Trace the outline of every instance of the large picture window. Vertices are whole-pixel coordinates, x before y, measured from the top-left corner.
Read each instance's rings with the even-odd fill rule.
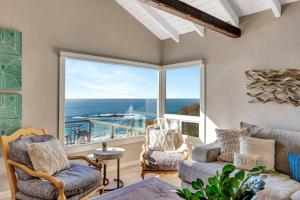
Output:
[[[101,141],[109,139],[121,138],[133,136],[143,135],[145,120],[150,119],[155,119],[157,116],[157,83],[158,71],[154,69],[140,68],[134,66],[87,60],[82,60],[71,58],[65,58],[65,90],[64,113],[64,142],[66,145],[87,143]]]
[[[137,137],[145,134],[145,121],[161,117],[180,120],[182,128],[183,134],[194,137],[199,137],[201,141],[205,142],[204,76],[204,68],[201,61],[196,61],[162,66],[116,59],[72,53],[65,52],[61,52],[60,61],[60,86],[59,133],[60,141],[68,146],[94,143],[91,148],[100,145],[97,143],[108,140],[135,138],[130,140],[141,141],[142,137]],[[85,150],[90,149],[85,146]]]

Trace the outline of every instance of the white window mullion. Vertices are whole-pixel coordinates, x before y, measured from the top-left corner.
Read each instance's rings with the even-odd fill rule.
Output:
[[[159,79],[158,88],[158,99],[157,106],[158,118],[163,118],[164,116],[165,110],[166,92],[166,78],[165,69],[161,68],[159,71],[159,76],[158,81]]]

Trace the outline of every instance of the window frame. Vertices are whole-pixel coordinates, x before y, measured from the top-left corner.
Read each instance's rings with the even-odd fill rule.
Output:
[[[68,153],[73,153],[80,152],[84,150],[90,150],[99,147],[102,141],[92,142],[85,144],[65,145],[64,140],[64,133],[65,121],[64,117],[65,101],[65,63],[66,59],[74,59],[86,61],[91,61],[115,64],[128,67],[144,68],[148,69],[157,70],[157,76],[158,74],[157,82],[158,80],[157,87],[158,85],[157,93],[157,117],[164,117],[172,119],[177,119],[186,122],[199,123],[199,137],[204,143],[205,141],[205,82],[205,69],[203,60],[199,60],[188,62],[179,63],[167,65],[160,65],[156,64],[132,61],[128,60],[104,57],[85,54],[76,53],[61,51],[59,54],[59,100],[58,133],[59,140],[64,147]],[[173,115],[169,114],[165,114],[166,81],[166,70],[169,69],[183,68],[184,67],[194,66],[199,65],[201,72],[200,82],[201,82],[200,89],[201,87],[200,100],[200,111],[201,109],[200,117],[196,116]],[[133,142],[140,142],[144,141],[144,136],[134,136],[128,138],[114,139],[106,141],[114,145],[128,143]]]
[[[162,87],[161,93],[159,101],[161,105],[159,109],[160,117],[179,120],[181,122],[198,123],[199,125],[199,138],[202,142],[206,143],[206,129],[205,122],[206,116],[205,101],[205,64],[203,60],[194,60],[196,61],[191,61],[171,64],[167,65],[162,65],[160,71],[161,75],[160,84]],[[199,66],[200,70],[200,103],[199,101],[200,107],[200,116],[190,116],[186,115],[170,114],[165,113],[166,95],[166,75],[167,70],[173,70],[192,67],[194,66]],[[187,136],[190,137],[192,136]]]

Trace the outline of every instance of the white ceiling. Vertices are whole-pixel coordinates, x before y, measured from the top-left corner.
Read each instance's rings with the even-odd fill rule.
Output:
[[[204,36],[204,27],[201,26],[188,21],[160,10],[149,6],[137,0],[116,0],[119,4],[154,34],[160,39],[163,40],[170,38],[179,43],[180,39],[180,35],[190,32],[195,31],[201,36]],[[245,16],[251,14],[262,11],[267,10],[273,11],[275,17],[280,17],[281,13],[281,5],[293,2],[299,0],[180,0],[224,21],[228,22],[235,26],[239,26],[239,17]]]

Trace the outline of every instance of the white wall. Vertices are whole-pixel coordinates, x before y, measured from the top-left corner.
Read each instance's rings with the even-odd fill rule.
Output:
[[[295,68],[300,67],[300,2],[296,2],[283,7],[282,17],[276,19],[271,10],[245,17],[241,19],[241,28],[243,32],[242,37],[238,39],[233,39],[217,33],[207,30],[205,37],[200,37],[195,33],[186,34],[181,38],[180,43],[176,43],[171,40],[164,41],[163,46],[163,63],[166,64],[205,58],[206,62],[206,106],[207,116],[210,121],[210,123],[222,128],[229,128],[238,127],[240,120],[271,127],[296,130],[300,130],[299,115],[300,117],[300,107],[296,108],[290,105],[279,105],[274,103],[262,104],[257,103],[253,104],[248,103],[249,98],[246,94],[246,82],[245,71],[251,69],[272,69]],[[209,125],[207,133],[209,137],[214,135],[214,126]]]

